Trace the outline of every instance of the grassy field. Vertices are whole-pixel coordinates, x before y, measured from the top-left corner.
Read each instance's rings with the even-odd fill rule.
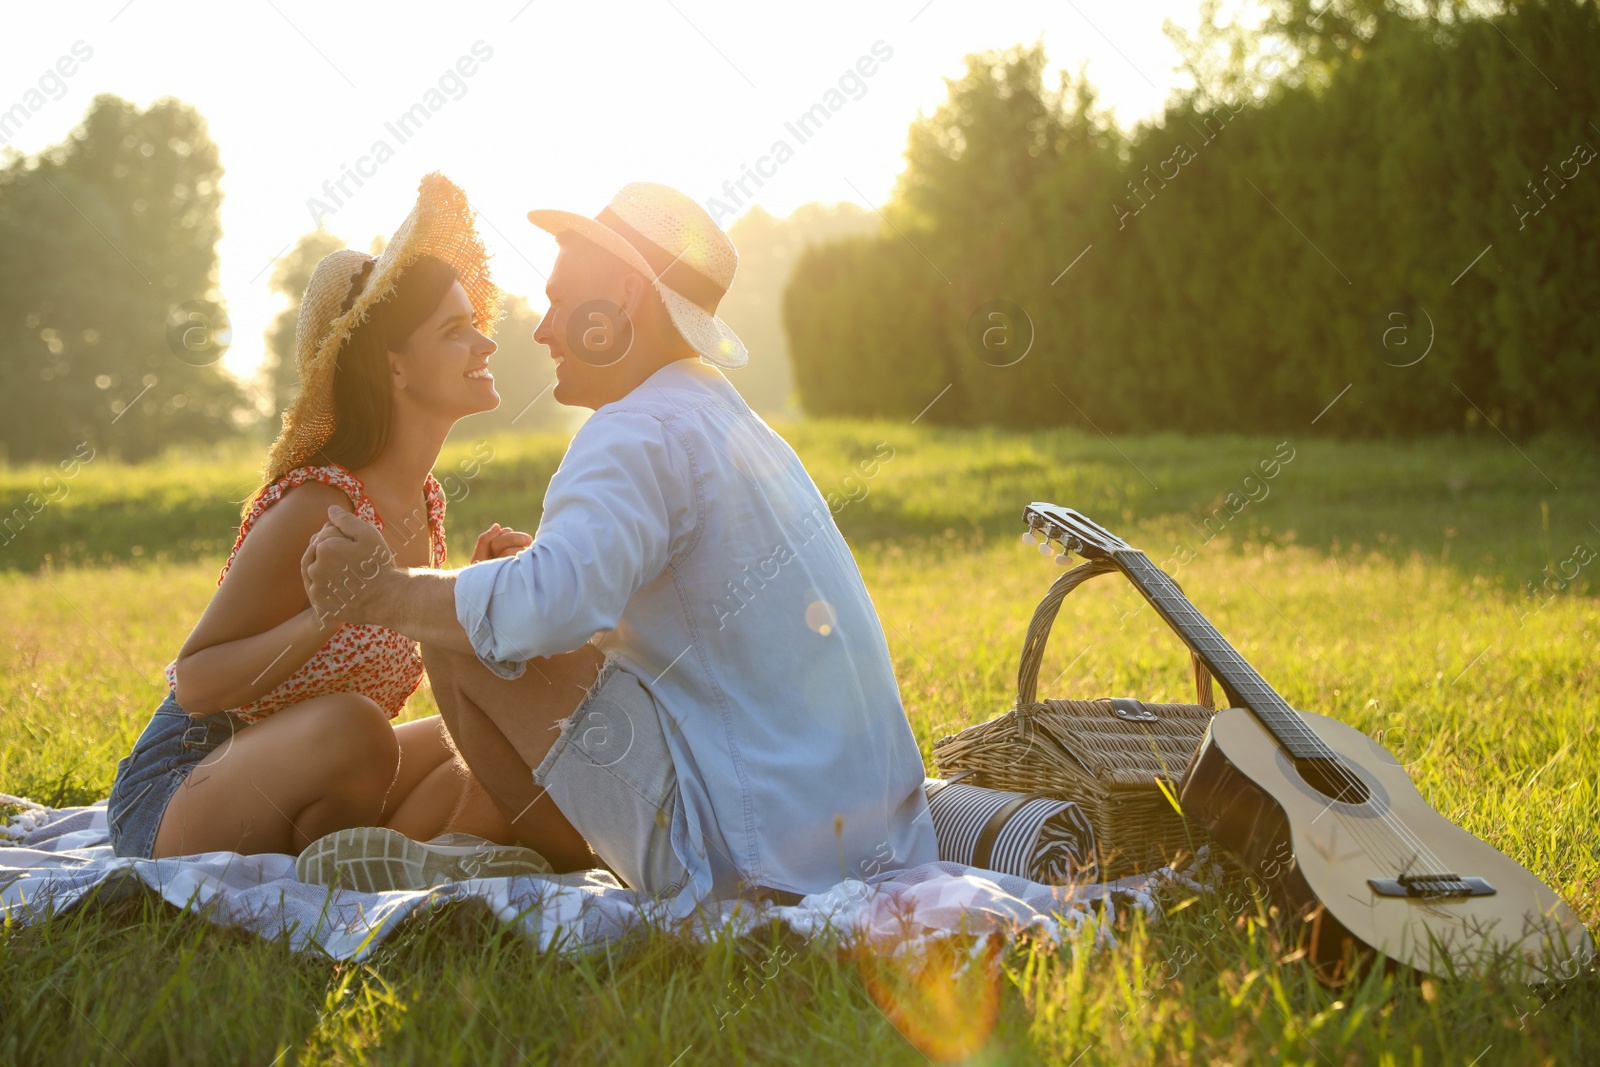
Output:
[[[1295,706],[1326,712],[1384,740],[1440,812],[1528,866],[1600,931],[1600,770],[1597,569],[1600,463],[1592,451],[1551,439],[1515,447],[1497,436],[1397,444],[1216,438],[1204,440],[958,432],[883,424],[827,423],[783,426],[837,509],[885,625],[908,713],[926,757],[937,737],[1001,713],[1013,698],[1017,655],[1031,610],[1058,570],[1018,544],[1020,506],[1036,498],[1074,505],[1163,562],[1210,618]],[[397,934],[363,964],[332,964],[143,900],[88,907],[0,937],[0,1063],[217,1061],[235,1063],[917,1063],[965,1058],[974,1063],[1528,1064],[1600,1061],[1600,978],[1591,972],[1544,999],[1496,974],[1450,984],[1374,977],[1338,990],[1318,986],[1261,905],[1234,915],[1211,893],[1172,897],[1157,922],[1125,917],[1116,949],[1061,948],[1021,941],[951,986],[949,959],[901,964],[798,945],[780,931],[702,946],[655,936],[577,963],[542,955],[474,908],[460,906]],[[253,456],[187,456],[132,470],[95,458],[59,489],[44,484],[53,467],[0,471],[0,515],[28,512],[0,546],[0,789],[56,805],[97,799],[162,693],[160,673],[207,599],[253,474]],[[1120,578],[1089,583],[1065,605],[1039,678],[1042,695],[1190,699],[1186,656]],[[440,463],[459,480],[450,517],[455,549],[492,519],[532,530],[559,439],[491,440],[493,456],[467,476],[465,446]],[[857,465],[883,441],[895,451],[868,479]],[[424,689],[407,714],[432,712]]]

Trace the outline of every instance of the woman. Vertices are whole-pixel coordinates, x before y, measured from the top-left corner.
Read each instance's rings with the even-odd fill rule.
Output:
[[[391,727],[424,672],[416,644],[395,631],[317,617],[303,592],[300,559],[333,503],[348,508],[382,530],[388,549],[402,566],[443,567],[445,496],[430,471],[454,422],[500,403],[486,364],[497,346],[488,336],[499,302],[465,196],[443,176],[430,173],[421,184],[418,203],[380,258],[349,250],[332,253],[317,266],[302,300],[295,334],[301,391],[284,415],[284,427],[268,457],[265,482],[245,505],[239,535],[212,600],[167,673],[171,690],[117,773],[107,810],[112,844],[118,856],[159,857],[215,851],[300,853],[310,842],[345,827],[384,826],[422,842],[453,831],[508,842],[513,828],[455,756],[438,716]],[[494,525],[478,539],[473,561],[514,553],[532,542],[528,535]],[[536,853],[523,849],[530,870],[548,870]]]

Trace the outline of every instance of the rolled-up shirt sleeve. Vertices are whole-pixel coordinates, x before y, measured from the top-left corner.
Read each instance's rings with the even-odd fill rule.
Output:
[[[596,412],[575,435],[546,492],[543,513],[533,544],[514,556],[472,564],[457,575],[455,591],[456,614],[480,660],[496,675],[510,679],[522,675],[527,660],[574,650],[598,632],[614,629],[632,595],[663,572],[677,545],[698,519],[688,455],[657,417],[634,411]]]

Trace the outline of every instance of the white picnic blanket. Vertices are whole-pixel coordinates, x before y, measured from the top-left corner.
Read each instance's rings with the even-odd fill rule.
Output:
[[[158,860],[115,858],[109,845],[104,801],[85,807],[51,809],[0,794],[0,800],[26,809],[0,828],[0,916],[24,924],[75,904],[96,890],[102,900],[150,890],[178,908],[196,908],[212,922],[248,929],[268,938],[287,936],[297,951],[315,947],[333,958],[361,960],[405,919],[451,901],[476,899],[545,949],[576,955],[611,943],[640,928],[670,922],[658,905],[599,870],[560,875],[468,880],[422,891],[363,893],[298,882],[292,855],[218,852]],[[777,919],[803,937],[865,938],[895,952],[914,951],[925,940],[961,933],[1012,936],[1025,929],[1077,950],[1079,925],[1099,918],[1088,945],[1115,943],[1110,928],[1119,906],[1155,913],[1154,893],[1164,883],[1176,882],[1196,891],[1205,888],[1187,871],[1162,870],[1111,882],[1058,888],[955,863],[939,862],[879,874],[868,881],[848,880],[791,906],[743,901],[720,902],[681,925],[701,940],[724,931],[736,934]]]

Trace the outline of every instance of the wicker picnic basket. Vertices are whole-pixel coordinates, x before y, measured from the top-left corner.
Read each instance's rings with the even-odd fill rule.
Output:
[[[1101,878],[1116,878],[1178,862],[1209,839],[1202,828],[1185,822],[1174,805],[1178,786],[1214,714],[1210,675],[1196,656],[1193,661],[1198,704],[1157,704],[1124,698],[1035,700],[1038,670],[1055,617],[1065,596],[1089,578],[1117,569],[1109,560],[1090,560],[1059,576],[1038,606],[1028,630],[1019,664],[1016,705],[1003,715],[934,742],[934,759],[943,777],[969,771],[966,781],[989,788],[1050,796],[1078,802],[1094,829]]]

